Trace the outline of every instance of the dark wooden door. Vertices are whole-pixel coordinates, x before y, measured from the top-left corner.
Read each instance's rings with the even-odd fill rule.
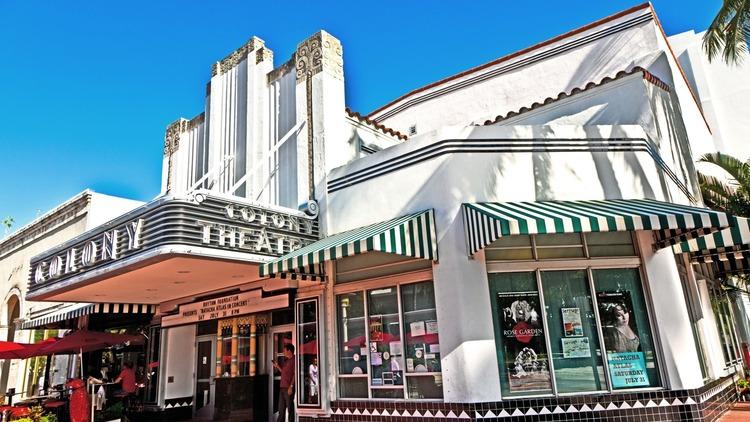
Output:
[[[197,345],[196,390],[195,406],[197,410],[210,403],[210,384],[213,365],[212,366],[211,358],[213,346],[213,342],[210,340],[205,341],[199,341]]]

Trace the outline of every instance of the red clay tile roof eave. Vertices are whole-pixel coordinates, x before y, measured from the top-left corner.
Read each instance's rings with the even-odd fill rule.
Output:
[[[655,12],[649,1],[606,17],[562,34],[507,55],[486,63],[429,84],[411,91],[384,105],[369,113],[366,117],[372,120],[372,116],[388,108],[413,95],[470,74],[506,61],[561,40],[572,36],[639,10],[649,8],[655,17]]]
[[[391,136],[395,137],[400,140],[408,140],[408,136],[401,133],[376,122],[361,114],[353,111],[347,107],[345,111],[349,116],[384,133]]]
[[[597,83],[592,81],[588,83],[583,87],[577,87],[572,89],[569,93],[561,92],[556,97],[549,97],[541,102],[536,102],[527,107],[523,107],[517,111],[511,111],[503,115],[497,115],[494,119],[485,121],[482,125],[492,125],[542,107],[577,95],[602,86],[614,81],[639,73],[641,73],[644,80],[667,92],[671,92],[670,86],[654,75],[641,67],[637,66],[628,71],[622,70],[612,77],[606,77]]]

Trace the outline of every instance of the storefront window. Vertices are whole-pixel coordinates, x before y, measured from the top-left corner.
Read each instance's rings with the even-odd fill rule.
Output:
[[[367,344],[365,319],[364,292],[341,294],[337,297],[339,372],[338,380],[339,384],[339,395],[343,398],[368,398],[367,376],[369,348]]]
[[[593,270],[593,275],[607,358],[612,389],[655,387],[659,385],[659,380],[654,347],[654,342],[650,327],[646,303],[641,286],[640,278],[637,269],[613,269]]]
[[[508,396],[546,394],[552,393],[552,387],[540,302],[535,273],[531,272],[490,274],[490,288],[494,319],[501,387],[504,394]]]
[[[541,272],[547,322],[557,390],[558,393],[569,393],[607,390],[606,381],[594,310],[586,270],[562,271]]]
[[[595,270],[541,271],[489,274],[490,293],[492,298],[501,388],[505,397],[591,392],[659,386],[659,377],[647,309],[637,268]],[[591,291],[591,277],[596,292]]]
[[[485,248],[485,257],[488,262],[497,261],[520,261],[566,259],[575,259],[607,257],[632,257],[636,255],[631,232],[595,232],[593,233],[542,234],[536,235],[518,235],[501,237]]]
[[[319,406],[320,402],[320,395],[319,348],[317,314],[317,300],[298,301],[297,308],[297,335],[298,349],[297,354],[299,371],[297,385],[305,387],[299,389],[299,406]]]
[[[734,331],[734,324],[728,301],[728,297],[721,287],[715,287],[711,283],[710,288],[711,303],[722,347],[725,362],[725,366],[729,366],[739,361],[740,356],[736,346],[737,342]]]
[[[221,372],[221,376],[226,377],[231,376],[232,352],[232,325],[221,327],[221,337],[219,340],[221,343],[221,358],[220,362]]]
[[[339,395],[343,398],[418,399],[433,399],[442,398],[441,357],[433,285],[431,281],[376,289],[367,291],[342,294],[337,296],[338,322]]]
[[[368,291],[368,322],[371,375],[370,383],[373,398],[403,398],[403,348],[400,335],[401,331],[399,313],[397,287],[391,287]]]
[[[250,324],[240,324],[238,327],[238,376],[246,376],[250,375],[250,361],[251,357],[250,346]]]
[[[403,322],[406,342],[405,365],[408,389],[408,397],[413,399],[434,398],[442,398],[441,359],[433,282],[406,285],[401,287],[401,294],[403,313]],[[394,356],[400,349],[396,344],[390,343],[390,351]]]

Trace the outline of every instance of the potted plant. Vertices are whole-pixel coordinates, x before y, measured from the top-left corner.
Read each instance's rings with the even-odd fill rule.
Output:
[[[741,397],[747,395],[750,391],[750,381],[747,381],[749,380],[742,378],[744,379],[739,379],[736,383],[737,388],[738,392]]]

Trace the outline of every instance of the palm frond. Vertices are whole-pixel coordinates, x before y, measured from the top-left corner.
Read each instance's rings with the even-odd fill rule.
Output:
[[[750,0],[724,0],[723,4],[705,34],[703,40],[703,47],[710,62],[720,55],[727,64],[740,64],[748,51],[748,40],[750,40]]]
[[[746,190],[750,190],[750,165],[733,156],[717,152],[703,155],[698,161],[713,164],[719,167],[729,174],[741,186]]]
[[[699,172],[698,175],[698,180],[701,192],[705,203],[711,207],[719,209],[727,212],[737,193],[729,186],[712,176],[706,175]]]

